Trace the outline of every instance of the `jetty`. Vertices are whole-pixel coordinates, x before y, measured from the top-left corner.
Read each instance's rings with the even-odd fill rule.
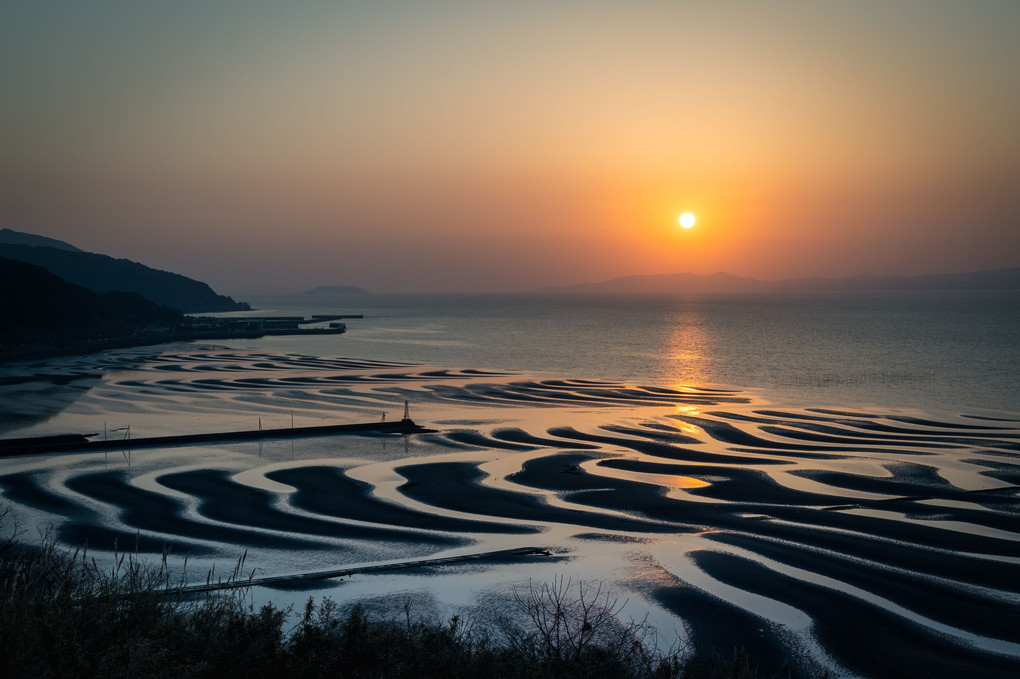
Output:
[[[344,314],[333,314],[329,315],[313,315],[310,319],[303,316],[228,317],[195,316],[186,318],[186,324],[174,331],[175,339],[207,339],[258,338],[269,335],[301,335],[342,334],[346,332],[346,324],[337,321],[346,318],[358,318],[362,315]],[[310,325],[327,323],[327,326],[305,327]]]
[[[375,434],[395,434],[402,435],[434,432],[406,417],[398,421],[359,423],[235,431],[136,438],[126,438],[94,440],[85,435],[77,434],[9,439],[0,439],[0,457],[48,453],[103,451],[120,451],[148,447],[166,447],[208,443],[223,443],[254,440],[280,439],[362,433]]]

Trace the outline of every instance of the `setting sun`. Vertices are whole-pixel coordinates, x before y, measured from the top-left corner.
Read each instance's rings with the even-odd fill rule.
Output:
[[[696,220],[694,215],[690,213],[685,213],[679,217],[679,223],[683,228],[688,229],[694,226]]]

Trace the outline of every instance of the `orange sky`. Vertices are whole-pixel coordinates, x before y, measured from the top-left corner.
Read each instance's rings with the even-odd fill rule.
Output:
[[[595,281],[630,274],[722,271],[767,279],[824,275],[941,273],[1020,265],[1020,2],[1002,1],[776,2],[331,3],[164,3],[101,2],[6,4],[0,10],[0,111],[0,225],[69,241],[80,247],[191,275],[229,294],[292,291],[319,285],[356,284],[373,291],[503,291]],[[676,217],[688,210],[699,217],[695,229],[679,230]]]

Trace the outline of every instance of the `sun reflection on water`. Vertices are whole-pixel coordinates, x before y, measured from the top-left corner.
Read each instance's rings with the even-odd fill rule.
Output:
[[[667,371],[670,381],[686,385],[704,386],[713,382],[709,366],[710,349],[708,336],[704,328],[703,319],[686,304],[684,308],[676,313],[673,320],[673,329],[667,341],[664,353],[668,358]]]
[[[677,420],[676,427],[680,430],[690,434],[698,435],[702,433],[701,428],[681,420]],[[676,415],[700,416],[700,409],[696,406],[687,406],[681,405],[676,408]]]
[[[700,488],[709,486],[710,484],[706,481],[692,477],[678,475],[669,477],[668,482],[671,488],[686,489]]]

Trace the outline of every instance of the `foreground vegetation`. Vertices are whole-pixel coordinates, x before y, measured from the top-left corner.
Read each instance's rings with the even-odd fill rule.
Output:
[[[147,566],[131,555],[120,557],[110,569],[101,568],[83,551],[63,552],[49,542],[32,549],[11,538],[0,541],[0,677],[354,677],[360,678],[463,677],[494,679],[523,677],[678,678],[755,676],[743,655],[700,657],[677,647],[667,652],[656,649],[653,629],[645,623],[620,621],[618,602],[600,588],[563,580],[512,591],[516,609],[484,623],[454,617],[442,623],[415,619],[408,605],[402,620],[373,619],[360,604],[344,609],[328,598],[316,604],[310,599],[303,611],[296,612],[267,605],[256,609],[244,588],[194,598],[175,594],[180,584],[171,582],[165,556],[159,566]],[[241,578],[242,558],[230,579]]]

